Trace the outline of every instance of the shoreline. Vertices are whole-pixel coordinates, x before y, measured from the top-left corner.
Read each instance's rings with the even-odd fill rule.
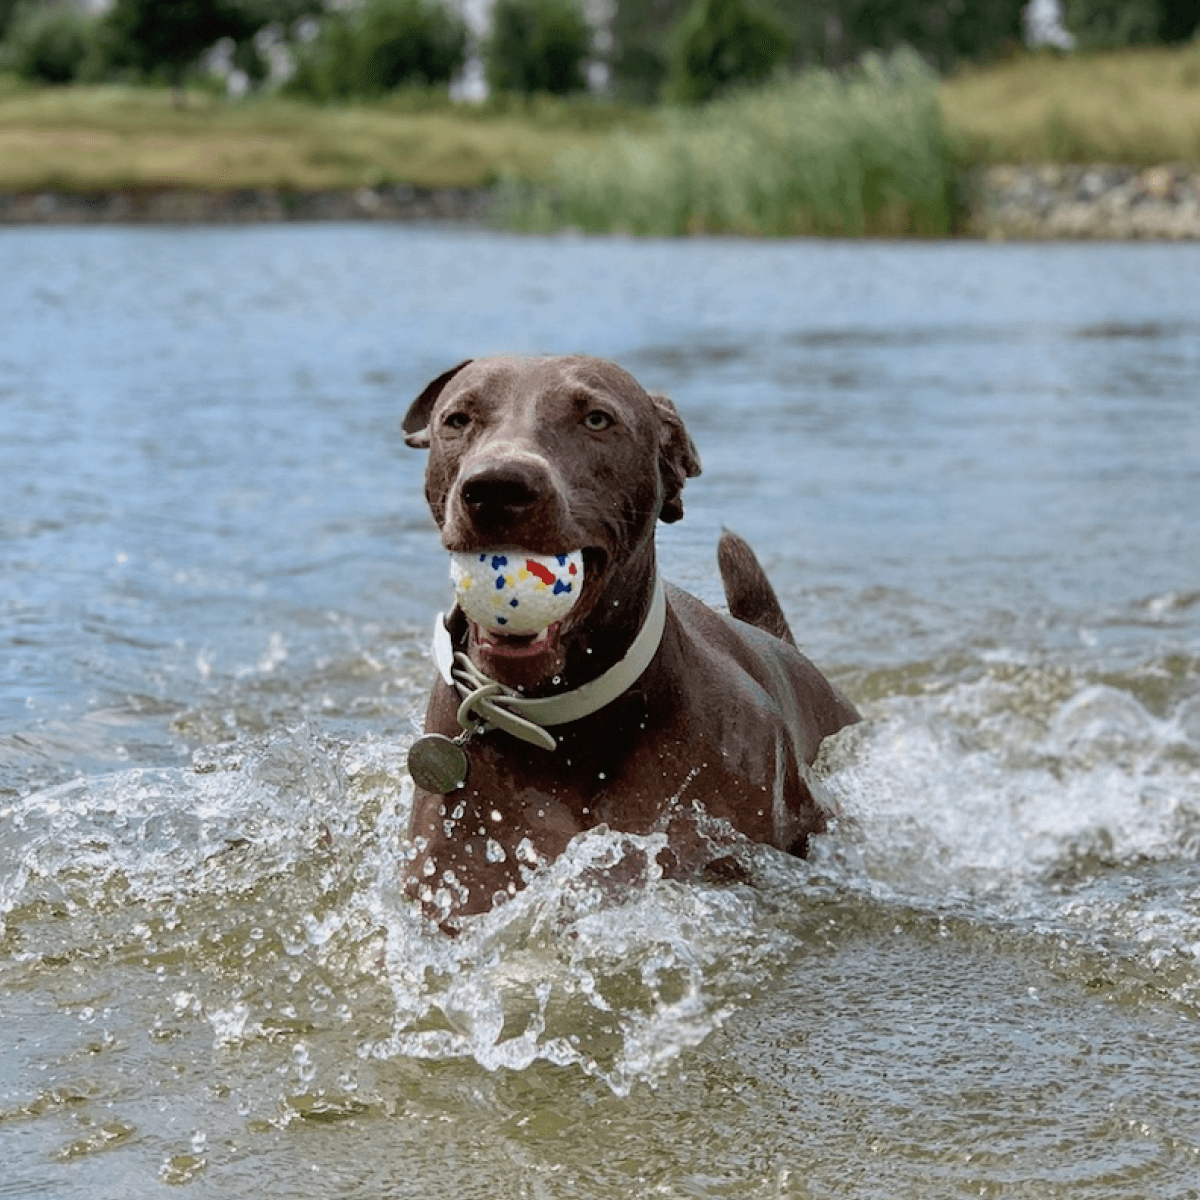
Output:
[[[52,189],[0,194],[0,225],[115,224],[243,224],[336,221],[430,221],[483,222],[492,205],[493,191],[485,188],[423,188],[406,184],[342,190],[301,191],[290,189],[245,188],[207,191],[165,187],[151,187],[73,192]]]
[[[987,240],[1200,240],[1200,167],[1173,163],[1144,169],[1103,164],[1081,165],[1044,165],[976,167],[963,175],[961,189],[966,215],[957,237]],[[0,194],[0,226],[84,224],[246,224],[290,222],[361,221],[487,223],[497,193],[491,188],[425,188],[403,184],[342,190],[305,191],[256,188],[204,191],[163,187],[72,192],[52,189]]]

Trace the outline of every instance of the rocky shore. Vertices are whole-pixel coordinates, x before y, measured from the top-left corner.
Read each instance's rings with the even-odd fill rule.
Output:
[[[1105,165],[1069,166],[1045,164],[1033,166],[995,166],[976,170],[965,180],[966,236],[996,240],[1079,239],[1200,239],[1200,168],[1171,164],[1145,169]],[[429,189],[397,185],[342,191],[302,192],[274,189],[205,192],[164,189],[128,190],[87,194],[52,191],[0,195],[0,224],[158,223],[163,224],[242,223],[290,221],[355,220],[484,222],[494,197],[488,189]]]
[[[1200,239],[1200,168],[1171,164],[1145,169],[1105,165],[1069,166],[1046,164],[1034,166],[995,166],[978,170],[967,183],[968,235],[992,239],[1143,239],[1166,240]]]
[[[251,189],[228,191],[144,189],[91,193],[52,191],[0,195],[0,224],[84,224],[119,223],[182,224],[371,220],[412,221],[480,221],[486,218],[492,195],[487,189],[430,189],[399,185],[340,191],[301,192],[278,189]]]

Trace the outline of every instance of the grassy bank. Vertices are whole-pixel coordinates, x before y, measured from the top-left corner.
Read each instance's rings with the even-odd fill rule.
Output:
[[[965,71],[943,82],[939,90],[947,134],[958,161],[968,165],[1041,162],[1118,164],[1148,166],[1171,162],[1200,163],[1200,45],[1176,49],[1157,48],[1117,53],[1056,57],[1048,54],[1023,57],[988,68]]]
[[[0,192],[58,189],[66,191],[172,187],[198,189],[282,188],[298,190],[341,189],[396,182],[431,188],[484,186],[507,174],[531,179],[544,174],[558,151],[596,142],[615,126],[645,125],[652,117],[612,106],[549,99],[514,100],[476,108],[421,94],[400,95],[378,104],[322,107],[280,98],[256,98],[232,104],[203,91],[189,93],[182,108],[166,90],[123,87],[24,88],[0,82]]]
[[[0,192],[275,188],[308,191],[405,182],[420,187],[478,187],[506,179],[509,219],[525,227],[552,224],[664,234],[703,230],[774,234],[805,233],[942,234],[953,227],[950,182],[957,172],[981,164],[1049,161],[1129,163],[1200,162],[1200,47],[1072,56],[1033,55],[938,81],[901,59],[835,78],[819,72],[695,110],[636,110],[588,101],[504,100],[477,108],[416,92],[373,104],[320,107],[273,97],[231,102],[197,91],[179,108],[167,91],[116,87],[35,89],[0,79]]]

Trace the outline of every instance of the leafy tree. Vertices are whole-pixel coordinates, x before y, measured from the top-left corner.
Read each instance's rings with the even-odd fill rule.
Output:
[[[591,33],[580,9],[572,0],[497,0],[492,13],[492,34],[484,49],[489,84],[495,91],[514,91],[530,94],[537,92],[564,94],[586,88],[583,64],[590,50]]]
[[[856,61],[867,49],[887,53],[905,44],[930,63],[945,71],[963,60],[986,60],[1021,42],[1021,11],[1027,0],[896,0],[760,0],[791,34],[798,62],[836,67]]]
[[[322,0],[229,0],[229,7],[243,14],[246,21],[256,31],[273,23],[288,31],[301,17],[320,14],[325,10]]]
[[[889,51],[906,44],[941,69],[948,69],[964,59],[983,59],[991,56],[1007,44],[1018,44],[1021,37],[1021,11],[1026,0],[991,0],[987,3],[948,3],[943,0],[854,0],[844,5],[844,26],[850,48],[857,54],[866,49]]]
[[[203,51],[225,36],[240,40],[254,33],[255,25],[248,13],[230,0],[116,0],[106,19],[115,37],[114,55],[117,65],[130,65],[150,74],[161,70],[174,86],[179,86],[185,71]]]
[[[95,20],[70,5],[41,6],[29,3],[15,5],[5,44],[4,64],[23,78],[54,84],[68,83],[78,77],[89,56],[94,54],[96,45]]]
[[[1160,16],[1159,35],[1162,40],[1169,43],[1185,41],[1200,34],[1200,4],[1195,0],[1159,0]]]
[[[614,41],[611,66],[614,89],[622,98],[641,103],[651,103],[658,99],[670,71],[669,47],[671,33],[687,9],[688,0],[618,0],[611,27]]]
[[[298,53],[296,72],[286,87],[289,92],[322,101],[361,95],[377,95],[406,84],[445,84],[465,59],[467,28],[457,16],[435,0],[371,0],[357,13],[333,12],[323,18],[317,38]]]
[[[1158,0],[1065,0],[1065,26],[1075,35],[1081,47],[1092,49],[1112,49],[1131,45],[1152,43],[1158,40],[1160,13]]]
[[[308,44],[297,48],[294,73],[284,86],[285,92],[323,102],[352,95],[356,87],[358,52],[354,28],[343,12],[333,12],[322,20],[316,37]]]
[[[744,0],[696,0],[678,28],[668,89],[672,98],[683,103],[702,103],[733,84],[761,82],[788,57],[791,47],[788,35],[779,23]]]
[[[424,84],[448,82],[453,72],[465,59],[467,32],[464,23],[445,6],[420,0],[370,0],[364,12],[359,35],[363,91],[369,94],[385,92],[403,84],[416,83]]]
[[[4,39],[14,11],[20,0],[0,0],[0,40]]]
[[[1080,45],[1088,48],[1105,49],[1160,42],[1172,43],[1186,41],[1200,30],[1200,4],[1195,0],[1065,0],[1065,22],[1069,30],[1076,35]]]

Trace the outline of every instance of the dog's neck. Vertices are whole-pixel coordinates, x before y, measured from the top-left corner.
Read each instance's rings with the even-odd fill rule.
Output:
[[[645,626],[657,589],[661,588],[652,541],[642,552],[630,556],[612,576],[578,628],[568,632],[564,640],[564,659],[560,674],[566,687],[577,687],[602,674],[625,657],[638,632]]]
[[[598,676],[573,689],[541,697],[527,697],[488,678],[463,651],[455,652],[450,633],[441,615],[436,622],[433,649],[434,657],[443,680],[463,699],[458,718],[465,731],[479,726],[502,729],[518,738],[552,751],[557,744],[545,728],[571,723],[599,711],[627,691],[642,676],[657,653],[665,629],[667,608],[665,590],[657,574],[652,582],[649,609],[625,655]]]

